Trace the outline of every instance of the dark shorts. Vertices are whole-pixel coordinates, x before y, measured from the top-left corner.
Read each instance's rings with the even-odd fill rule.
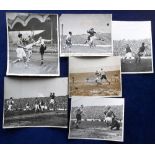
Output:
[[[117,130],[121,129],[120,128],[120,123],[115,119],[112,120],[111,129],[112,129],[116,127]]]
[[[101,77],[101,81],[102,79],[106,79],[107,81],[107,79],[106,75],[102,75]]]
[[[76,117],[77,121],[81,121],[81,114],[77,114]]]
[[[141,53],[140,51],[138,54],[139,57],[142,57],[143,55],[142,51]]]
[[[66,40],[66,45],[71,46],[72,45],[70,40]]]
[[[41,45],[40,50],[40,54],[43,55],[46,49],[46,46]]]

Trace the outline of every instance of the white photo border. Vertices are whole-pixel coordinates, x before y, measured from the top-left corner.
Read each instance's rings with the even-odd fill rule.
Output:
[[[90,52],[92,53],[83,53],[85,52],[80,53],[76,53],[66,52],[67,53],[62,52],[62,46],[61,41],[62,43],[61,34],[61,21],[59,16],[59,31],[60,37],[59,35],[60,41],[60,47],[59,45],[60,49],[60,57],[69,57],[74,56],[78,57],[80,56],[85,57],[83,56],[87,57],[92,56],[96,57],[101,56],[113,56],[113,45],[112,30],[112,14],[107,14],[109,15],[110,15],[111,23],[111,45],[106,45],[107,47],[111,47],[111,52],[105,53],[101,54],[103,53],[92,52],[94,53]],[[88,14],[83,14],[79,13],[78,15],[87,15]],[[77,14],[72,13],[72,15],[77,15]],[[99,15],[106,15],[106,14],[102,14],[102,13]],[[66,14],[60,14],[63,15],[68,15]],[[97,15],[99,14],[95,14],[93,15]]]
[[[110,96],[102,96],[105,98],[117,98],[122,97],[122,77],[121,64],[121,57],[119,56],[103,56],[103,58],[106,57],[119,57],[120,59],[120,69],[119,67],[120,75],[119,73],[120,77],[120,94],[115,96],[116,95]],[[69,57],[69,62],[68,69],[69,67],[68,71],[69,69],[68,76],[68,82],[69,80],[68,85],[68,89],[69,93],[68,91],[69,97],[69,98],[73,98],[72,97],[70,94],[70,66],[69,68],[70,64],[70,58],[75,57],[76,58],[75,56],[70,56],[72,57]],[[82,96],[80,97],[84,97],[86,96]],[[95,94],[94,98],[96,96]],[[73,96],[75,96],[74,94]]]
[[[58,73],[54,74],[21,74],[23,73],[19,74],[15,73],[10,73],[9,70],[9,52],[10,54],[9,47],[9,39],[8,35],[9,36],[8,32],[9,34],[8,28],[8,24],[7,13],[21,13],[19,12],[7,12],[5,13],[6,19],[7,34],[7,68],[6,75],[9,76],[22,76],[33,77],[31,76],[36,77],[56,77],[60,76],[60,58],[59,43],[59,21],[58,23],[59,18],[58,16],[60,15],[56,14],[50,14],[50,12],[49,15],[56,15],[57,19],[57,29],[56,27],[57,31],[57,49],[58,55],[57,57],[58,61],[57,65],[58,65],[57,69]],[[37,12],[33,13],[33,12],[30,14],[42,14],[40,13],[35,13]],[[44,14],[48,14],[48,13],[42,13]],[[22,13],[24,13],[23,11]]]
[[[67,109],[66,114],[67,112],[67,119],[66,117],[67,121],[67,122],[65,126],[51,126],[47,125],[43,126],[37,125],[39,126],[7,126],[3,125],[6,123],[4,123],[5,119],[5,105],[4,107],[5,102],[5,98],[3,98],[3,112],[2,127],[4,129],[8,129],[23,128],[62,128],[67,129],[68,127],[68,111],[69,111],[68,107],[69,105],[67,100]],[[61,79],[59,78],[63,79],[66,79],[67,85],[67,97],[68,95],[68,77],[56,77],[52,79]],[[7,78],[9,77],[6,77],[3,79]],[[5,84],[4,87],[5,89]]]
[[[70,128],[71,122],[70,124],[71,118],[71,112],[72,108],[72,104],[71,102],[71,107],[69,121],[69,128],[68,126],[69,130],[68,135],[68,139],[79,139],[83,140],[81,139],[88,140],[94,140],[109,141],[124,142],[124,130],[125,116],[125,98],[103,98],[103,100],[109,99],[116,100],[114,99],[119,100],[123,100],[123,103],[121,104],[117,104],[119,105],[123,105],[123,112],[122,110],[123,116],[122,115],[123,119],[123,121],[122,125],[123,123],[122,128],[122,139],[120,140],[113,140],[109,139],[95,138],[86,138],[74,137],[70,137],[70,131],[71,133]],[[88,97],[93,98],[98,97],[102,97],[100,96],[83,96],[82,98]],[[81,96],[74,96],[72,97],[76,97],[79,98],[77,97],[81,98]]]
[[[153,55],[153,51],[152,36],[152,21],[148,20],[150,21],[144,20],[146,21],[124,21],[126,20],[122,21],[114,20],[111,22],[136,22],[134,23],[139,22],[149,22],[150,24],[151,38],[150,37],[151,49],[151,59],[152,67],[152,71],[140,72],[122,72],[120,73],[125,75],[128,74],[150,74],[154,73],[154,66]],[[113,42],[115,41],[114,39]],[[114,49],[114,44],[113,47]],[[112,31],[113,32],[113,28]],[[111,34],[113,35],[113,33]],[[114,54],[114,51],[113,52]]]

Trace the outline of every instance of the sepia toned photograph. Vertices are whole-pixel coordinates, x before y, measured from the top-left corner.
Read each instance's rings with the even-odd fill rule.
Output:
[[[108,56],[113,55],[112,50],[112,33],[111,35],[112,27],[112,15],[110,14],[61,14],[59,19],[60,23],[60,42],[61,40],[60,47],[60,56]]]
[[[119,56],[114,57],[114,56],[110,57],[70,57],[69,60],[69,93],[70,97],[75,96],[95,96],[114,97],[120,97],[122,94],[121,70],[121,61]]]
[[[59,76],[59,54],[58,21],[58,15],[54,14],[48,14],[26,13],[6,13],[7,31],[7,67],[7,75],[26,76]]]
[[[51,127],[66,128],[67,126],[68,98],[68,78],[54,78],[50,79],[46,78],[44,79],[30,78],[22,77],[24,78],[13,78],[5,77],[4,82],[4,95],[3,118],[3,128],[10,128],[33,127]]]
[[[152,38],[151,21],[113,21],[113,50],[114,56],[121,56],[121,63],[122,73],[127,74],[149,73],[153,73],[154,72],[153,65],[153,57],[152,42]]]
[[[87,97],[73,96],[71,102],[70,120],[69,129],[69,134],[68,138],[71,139],[90,139],[101,140],[118,141],[122,142],[124,139],[124,99],[122,98],[106,98],[97,96],[95,97]]]

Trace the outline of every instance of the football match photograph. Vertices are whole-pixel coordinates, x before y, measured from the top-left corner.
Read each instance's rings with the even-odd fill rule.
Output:
[[[122,73],[126,74],[143,73],[152,73],[154,72],[153,65],[153,59],[152,42],[151,23],[150,21],[113,21],[113,40],[114,38],[113,47],[114,45],[113,50],[114,56],[121,56]]]
[[[59,53],[58,48],[59,50],[58,26],[58,15],[54,14],[46,14],[24,13],[15,13],[11,12],[13,13],[6,13],[7,31],[8,36],[7,40],[8,44],[7,61],[8,65],[7,66],[7,75],[30,76],[59,76]]]
[[[61,14],[59,18],[60,24],[60,41],[61,39],[60,48],[60,55],[63,56],[106,56],[113,55],[112,50],[112,29],[112,15],[110,14]]]
[[[94,97],[87,97],[73,96],[71,102],[70,122],[69,129],[69,139],[93,139],[100,140],[119,141],[123,141],[124,129],[124,99],[122,98],[114,98]]]
[[[121,61],[119,56],[113,57],[115,56],[110,56],[112,57],[70,57],[69,60],[69,95],[70,97],[75,96],[95,96],[114,97],[121,97],[122,95],[122,91],[121,70]]]
[[[10,128],[33,127],[49,127],[66,128],[67,126],[68,96],[68,78],[54,78],[50,79],[24,78],[14,78],[6,77],[4,83],[4,94],[3,117],[3,128]]]

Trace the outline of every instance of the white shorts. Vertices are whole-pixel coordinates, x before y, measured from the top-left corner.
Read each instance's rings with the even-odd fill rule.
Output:
[[[43,105],[42,104],[41,109],[45,109],[45,106]]]
[[[100,79],[100,77],[96,77],[96,81],[99,81]]]
[[[26,109],[30,109],[30,106],[26,106]]]
[[[12,109],[12,105],[9,105],[8,107],[8,111],[11,111]]]
[[[50,104],[54,104],[54,99],[51,99],[50,102]]]
[[[125,58],[128,59],[134,59],[134,58],[131,52],[129,52],[125,54]]]
[[[47,110],[49,108],[46,106],[44,106],[44,109]]]
[[[16,50],[17,56],[18,58],[23,59],[23,57],[26,57],[26,54],[23,48],[17,48]]]
[[[96,38],[97,37],[94,36],[90,37],[90,42],[93,42]]]
[[[112,117],[106,117],[105,120],[105,122],[111,124],[112,122]]]
[[[39,110],[40,109],[39,105],[36,104],[35,106],[35,110]]]

